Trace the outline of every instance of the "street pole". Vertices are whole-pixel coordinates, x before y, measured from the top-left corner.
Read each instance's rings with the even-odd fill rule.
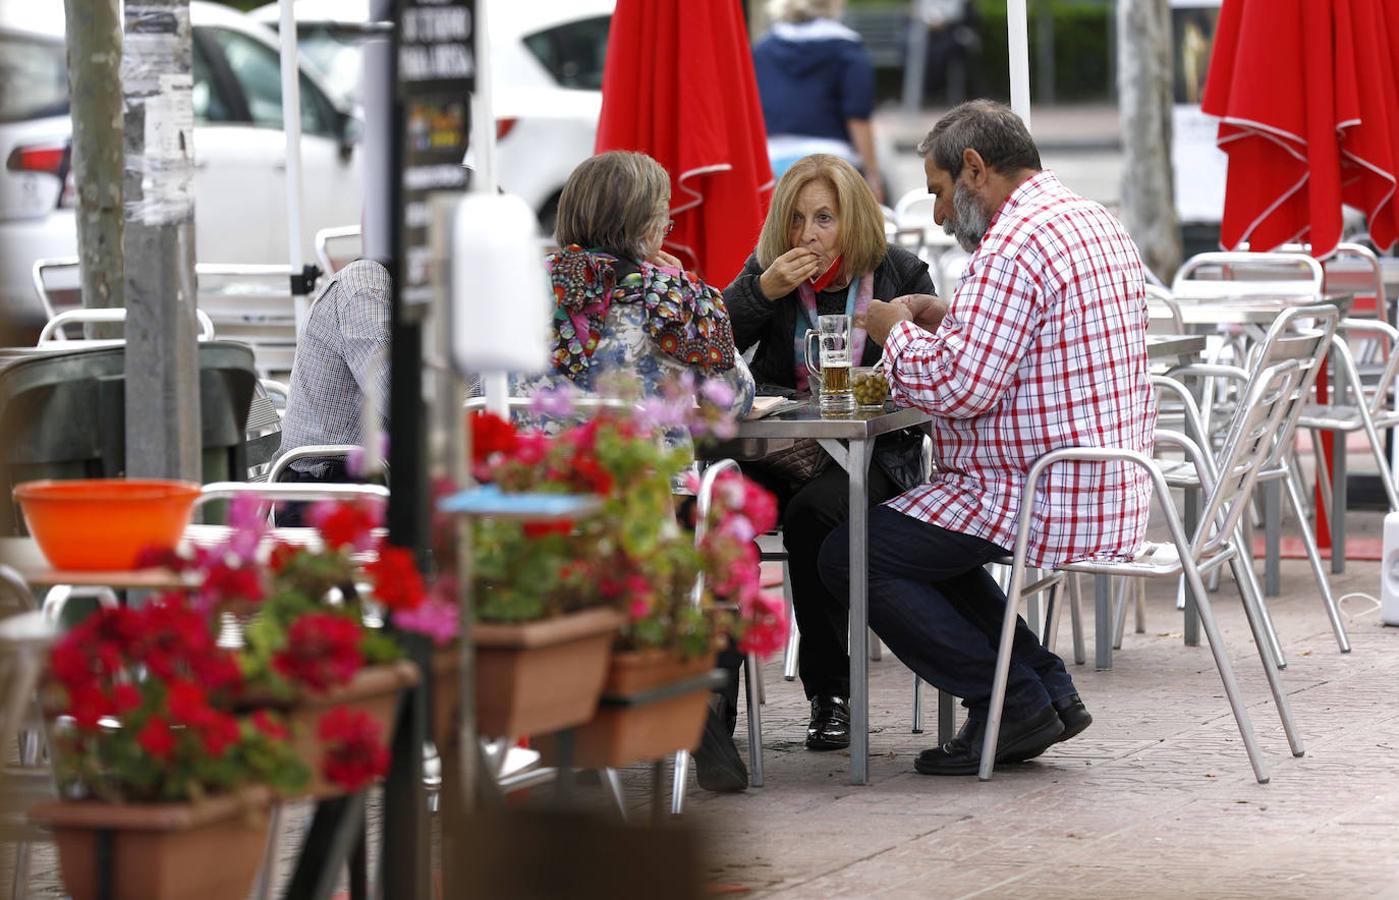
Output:
[[[120,74],[126,102],[124,121],[125,291],[126,309],[126,474],[201,481],[201,431],[198,352],[195,336],[196,283],[194,269],[192,46],[189,0],[127,0],[125,7],[125,42]],[[243,227],[246,223],[229,223],[226,227]]]
[[[122,83],[121,79],[122,33],[117,0],[67,0],[65,7],[67,57],[72,135],[70,169],[75,175],[77,195],[77,240],[80,262],[80,294],[83,305],[90,308],[118,308],[124,305],[122,190],[123,168]],[[119,336],[119,328],[93,325],[95,337]]]

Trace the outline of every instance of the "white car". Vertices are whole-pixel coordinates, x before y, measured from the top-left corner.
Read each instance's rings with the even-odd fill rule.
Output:
[[[192,4],[196,259],[202,263],[287,263],[285,143],[282,121],[279,56],[275,34],[244,15],[221,5],[195,0]],[[0,159],[7,160],[0,181],[0,309],[31,323],[44,314],[30,282],[34,259],[76,255],[76,247],[62,3],[0,0]],[[361,126],[354,116],[337,104],[319,74],[303,64],[301,82],[304,186],[303,251],[307,260],[314,259],[312,241],[319,229],[357,224],[361,217],[362,178],[357,139]]]
[[[491,40],[494,113],[497,131],[498,180],[504,189],[522,197],[539,217],[543,230],[551,233],[559,191],[575,166],[593,153],[601,102],[602,76],[614,0],[482,0],[489,3],[487,17]],[[358,104],[360,71],[358,47],[368,33],[369,0],[297,0],[294,9],[303,56],[321,68],[333,91],[349,105]],[[253,10],[250,15],[273,28],[279,23],[279,5],[274,2]]]

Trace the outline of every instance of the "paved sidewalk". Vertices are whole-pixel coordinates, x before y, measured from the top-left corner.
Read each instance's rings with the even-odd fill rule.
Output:
[[[1290,658],[1284,678],[1308,754],[1297,760],[1289,752],[1230,580],[1216,596],[1218,617],[1273,778],[1267,786],[1255,783],[1207,647],[1183,647],[1172,589],[1163,581],[1150,590],[1146,634],[1128,634],[1111,671],[1093,672],[1091,609],[1085,611],[1089,664],[1072,670],[1096,723],[1080,738],[1055,747],[1034,763],[1002,769],[993,780],[923,777],[912,772],[912,757],[935,742],[934,694],[927,692],[927,735],[910,735],[910,674],[892,655],[872,664],[872,785],[848,786],[846,754],[812,754],[801,748],[807,709],[798,684],[784,683],[776,661],[765,668],[768,699],[764,712],[767,787],[738,795],[712,795],[691,787],[688,814],[713,841],[713,879],[765,897],[1104,897],[1111,896],[1312,897],[1399,896],[1399,752],[1399,630],[1380,627],[1377,604],[1356,596],[1343,603],[1355,651],[1338,653],[1304,562],[1284,562],[1284,596],[1269,603]],[[1378,593],[1378,563],[1354,563],[1332,582],[1337,593]],[[1352,513],[1356,533],[1376,531],[1379,515]],[[640,809],[647,783],[639,770],[626,775]],[[1065,621],[1059,649],[1068,654],[1069,630]]]

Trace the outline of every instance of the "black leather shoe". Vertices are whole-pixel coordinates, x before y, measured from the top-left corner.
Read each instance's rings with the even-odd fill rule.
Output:
[[[748,786],[749,778],[746,766],[723,720],[723,715],[711,704],[699,746],[693,754],[698,782],[701,788],[715,792],[742,792]]]
[[[1076,693],[1063,700],[1054,701],[1053,706],[1064,727],[1063,731],[1053,743],[1059,743],[1075,737],[1092,724],[1092,717],[1079,697]],[[1049,744],[1030,755],[1021,754],[1002,760],[998,759],[998,762],[1016,763],[1028,761],[1043,753]]]
[[[1058,739],[1064,727],[1053,707],[1049,705],[1028,720],[1002,720],[997,743],[996,759],[998,763],[1035,757]],[[981,760],[981,750],[984,737],[984,723],[968,721],[955,739],[941,746],[921,753],[915,761],[915,770],[921,774],[934,775],[956,775],[977,774]]]
[[[811,718],[807,730],[806,749],[822,751],[848,748],[850,741],[850,714],[848,702],[845,698],[832,696],[814,698],[811,702]]]
[[[1053,705],[1064,727],[1064,732],[1058,737],[1057,742],[1067,741],[1081,733],[1092,724],[1093,718],[1086,708],[1079,695],[1076,693],[1063,700],[1055,701]]]

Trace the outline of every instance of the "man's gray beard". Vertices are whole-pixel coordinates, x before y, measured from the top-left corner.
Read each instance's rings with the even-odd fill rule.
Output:
[[[944,232],[955,238],[959,246],[968,253],[974,253],[989,228],[991,216],[964,185],[959,182],[954,187],[953,201],[954,207],[954,220],[944,224]]]

